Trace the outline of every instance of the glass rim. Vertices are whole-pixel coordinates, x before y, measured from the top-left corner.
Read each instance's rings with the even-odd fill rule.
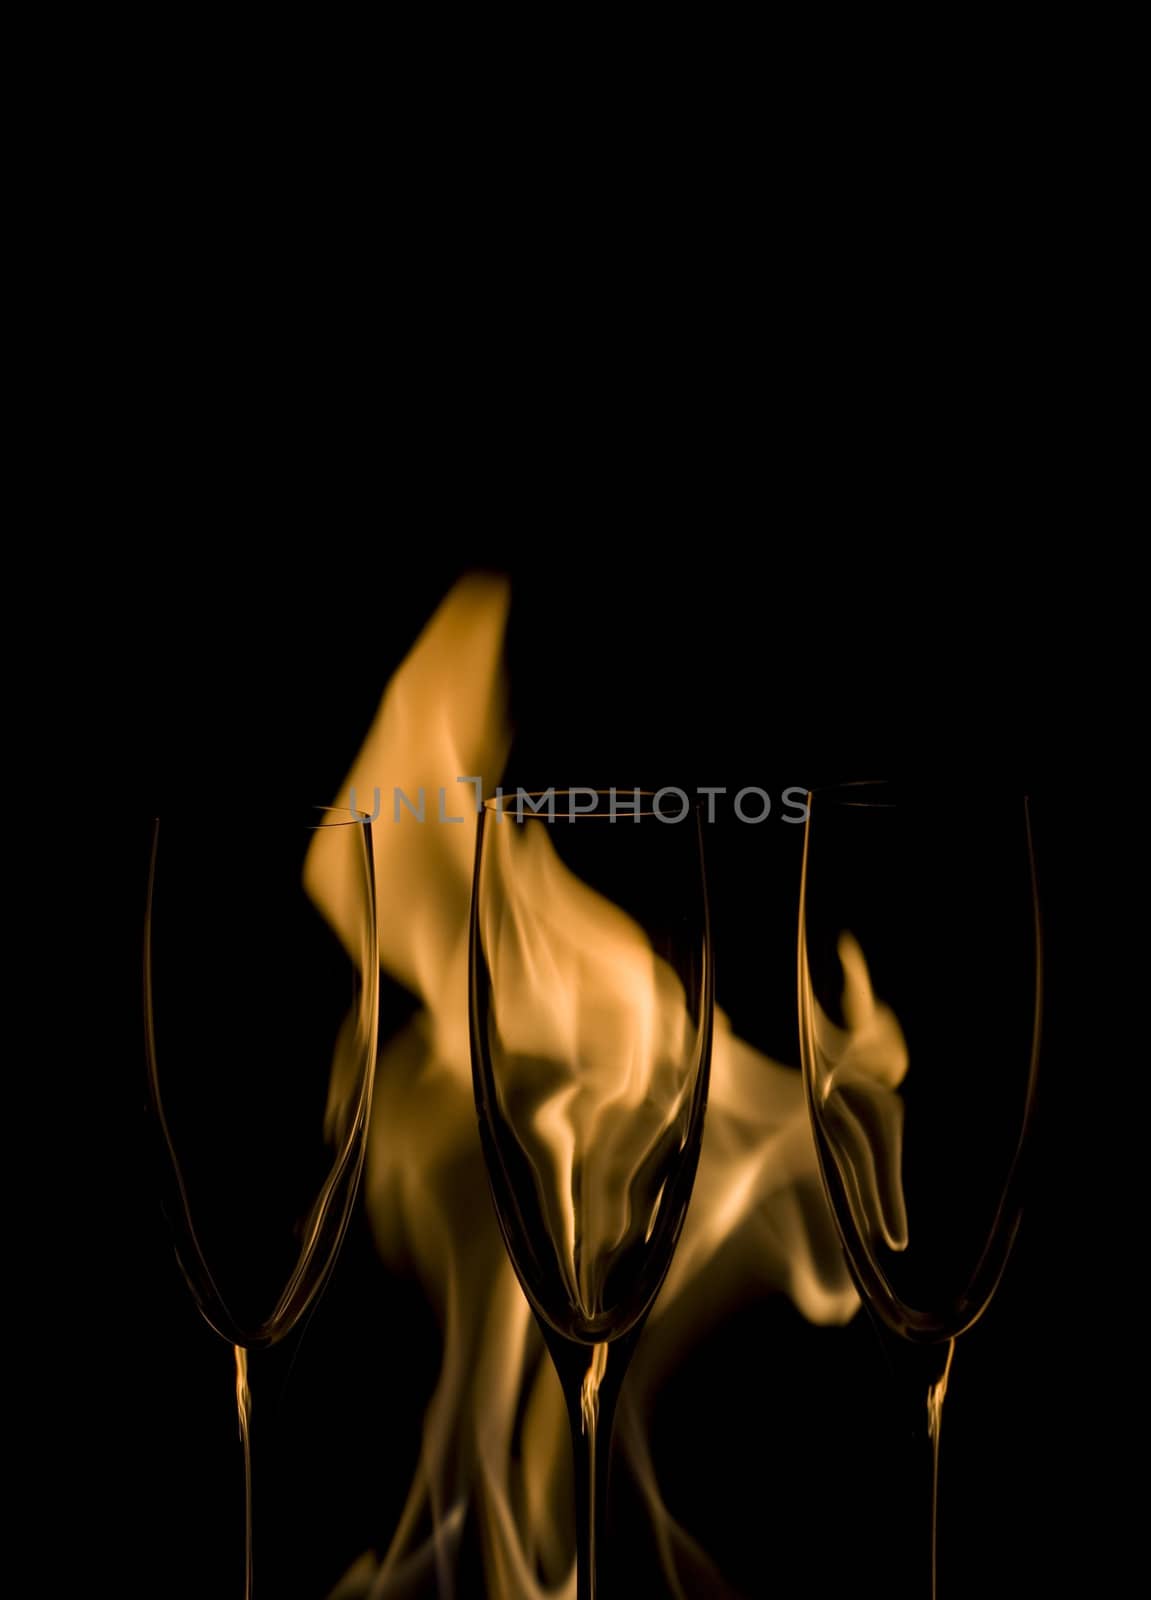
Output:
[[[945,784],[943,779],[914,778],[870,778],[813,786],[805,791],[810,805],[819,799],[839,807],[861,809],[891,809],[908,808],[929,803],[935,806],[964,803],[964,796],[955,794],[953,787]],[[1029,790],[1022,788],[1006,788],[1000,797],[1002,802],[1027,805],[1031,798]]]
[[[665,790],[644,789],[637,786],[598,788],[589,785],[537,790],[517,789],[513,792],[484,798],[481,811],[499,818],[509,817],[517,822],[633,821],[650,818],[666,823],[683,821],[702,812],[705,802],[701,797],[692,798],[686,789],[670,786]],[[687,800],[687,807],[678,816],[666,816],[654,807],[634,809],[638,801],[653,801],[667,791]],[[574,809],[557,804],[566,798],[593,795],[598,803],[593,809]],[[546,809],[537,809],[527,802],[547,800],[549,796],[558,803]]]
[[[283,824],[298,827],[303,831],[316,831],[331,827],[349,827],[366,824],[371,827],[372,817],[358,809],[304,802],[290,804],[287,808],[269,807],[267,815],[262,815],[259,820],[263,823],[278,817]],[[185,810],[177,805],[152,814],[152,824],[155,829],[166,821],[196,819],[204,821],[199,812],[190,809]]]

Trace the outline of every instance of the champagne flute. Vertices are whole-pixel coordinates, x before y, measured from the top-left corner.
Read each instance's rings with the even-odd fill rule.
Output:
[[[237,1402],[244,1460],[246,1600],[253,1591],[251,1425],[248,1351],[274,1345],[294,1328],[322,1292],[347,1229],[364,1161],[376,1053],[378,957],[370,822],[356,812],[318,807],[251,813],[239,809],[166,816],[154,824],[145,922],[144,985],[147,1078],[162,1196],[182,1273],[204,1319],[234,1349]]]
[[[470,1012],[474,1087],[482,1141],[497,1217],[510,1258],[561,1380],[570,1419],[575,1461],[578,1598],[601,1596],[600,1551],[616,1400],[630,1357],[667,1271],[683,1224],[698,1162],[709,1074],[713,1007],[713,974],[699,813],[669,823],[637,792],[574,790],[486,803],[479,817],[470,935]]]
[[[1019,1224],[1024,1191],[1024,1166],[1035,1103],[1041,998],[1041,942],[1027,800],[992,794],[964,804],[944,790],[867,782],[813,792],[809,797],[799,918],[798,963],[801,1046],[807,1099],[824,1182],[850,1269],[865,1305],[902,1347],[918,1346],[917,1372],[927,1388],[926,1431],[930,1452],[930,1593],[936,1595],[939,1444],[942,1410],[956,1338],[983,1314],[1000,1280]]]

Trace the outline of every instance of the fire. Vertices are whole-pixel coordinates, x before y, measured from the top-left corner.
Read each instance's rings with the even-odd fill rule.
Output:
[[[477,778],[489,794],[501,777],[509,742],[501,659],[510,590],[502,579],[469,577],[448,595],[392,681],[347,780],[363,809],[376,791],[448,796],[463,823],[419,822],[408,807],[383,805],[373,828],[382,966],[421,998],[424,1008],[379,1054],[365,1185],[366,1203],[382,1255],[415,1268],[443,1323],[444,1362],[425,1416],[422,1448],[405,1511],[383,1561],[364,1555],[337,1586],[338,1600],[395,1600],[419,1574],[435,1571],[441,1595],[452,1594],[454,1553],[467,1515],[479,1518],[489,1594],[511,1600],[574,1600],[575,1586],[570,1446],[561,1389],[503,1247],[487,1192],[472,1090],[467,1011],[468,916],[475,837],[473,790],[456,779]],[[646,1445],[643,1406],[678,1353],[758,1283],[785,1289],[807,1317],[820,1322],[846,1322],[858,1307],[824,1202],[799,1074],[769,1061],[738,1038],[717,1012],[708,1114],[694,1197],[671,1269],[630,1371],[618,1437],[646,1499],[675,1594],[677,1551],[688,1551],[697,1568],[707,1560],[664,1508]],[[571,993],[582,995],[579,1019],[596,1010],[613,1050],[591,1046],[589,1091],[560,1087],[538,1109],[537,1130],[548,1162],[545,1190],[565,1212],[555,1234],[572,1244],[578,1231],[610,1243],[627,1223],[625,1186],[611,1177],[637,1158],[617,1141],[636,1137],[634,1116],[612,1120],[622,1133],[604,1136],[603,1107],[617,1097],[635,1106],[652,1088],[653,1065],[671,1054],[683,1002],[628,918],[577,882],[546,851],[522,838],[572,922],[569,972],[531,972],[531,982],[556,985],[554,1007],[533,1009],[508,1025],[549,1032],[548,1052],[562,1059],[578,1021]],[[595,1152],[598,1138],[605,1148],[577,1220],[569,1176],[576,1149]],[[573,1288],[590,1307],[600,1290],[593,1267],[578,1267],[569,1259]],[[339,930],[339,901],[315,880],[311,890]],[[673,1114],[677,1089],[667,1083],[656,1097],[660,1126]],[[532,961],[532,941],[509,927],[517,960]],[[621,1071],[618,1045],[626,1022],[628,1046]]]
[[[904,1104],[896,1090],[908,1071],[908,1051],[900,1025],[891,1009],[875,999],[863,950],[852,934],[844,932],[836,946],[844,978],[842,1006],[846,1027],[841,1029],[827,1017],[812,993],[803,956],[800,989],[801,1020],[814,1070],[813,1091],[819,1103],[820,1118],[859,1236],[865,1240],[880,1239],[893,1252],[907,1249],[908,1226],[901,1174]]]
[[[573,875],[558,857],[546,827],[493,823],[487,833],[485,876],[500,884],[500,897],[484,904],[484,942],[492,967],[501,973],[501,987],[493,996],[493,1020],[503,1060],[498,1090],[504,1108],[514,1103],[517,1138],[532,1167],[568,1299],[587,1324],[606,1315],[606,1276],[620,1249],[654,1231],[664,1186],[651,1195],[645,1177],[673,1139],[681,1145],[699,1070],[701,1040],[695,1037],[682,984],[671,966],[657,957],[640,925]]]

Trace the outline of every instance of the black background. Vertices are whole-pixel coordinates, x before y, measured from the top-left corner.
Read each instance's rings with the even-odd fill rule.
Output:
[[[867,776],[933,776],[979,803],[1008,788],[1032,792],[1048,971],[1041,1119],[1025,1226],[995,1304],[958,1347],[944,1428],[941,1596],[1041,1591],[1056,1579],[1074,1592],[1106,1592],[1119,1529],[1107,1361],[1083,1284],[1105,1270],[1091,1027],[1095,999],[1085,898],[1095,859],[1083,805],[1098,777],[1094,687],[1051,572],[971,537],[972,508],[895,547],[850,513],[806,509],[771,531],[725,536],[743,517],[682,507],[665,530],[635,507],[594,508],[445,549],[434,516],[412,517],[385,538],[320,501],[296,509],[313,542],[267,547],[253,565],[202,542],[203,507],[113,611],[90,692],[98,700],[101,842],[87,938],[111,1015],[89,1047],[100,1216],[53,1241],[62,1276],[93,1277],[66,1360],[75,1508],[88,1563],[122,1592],[223,1597],[238,1592],[240,1501],[230,1353],[198,1319],[176,1269],[146,1178],[138,939],[150,816],[197,797],[253,803],[245,775],[272,772],[285,795],[335,796],[389,678],[451,582],[469,567],[511,572],[512,782],[783,787]],[[745,1594],[919,1593],[905,1566],[920,1507],[913,1503],[906,1401],[863,1315],[845,1329],[812,1329],[781,1298],[751,1299],[685,1359],[656,1408],[652,1443],[669,1504]],[[417,1457],[422,1409],[437,1374],[439,1330],[416,1285],[381,1267],[362,1218],[306,1336],[253,1361],[263,1597],[319,1600],[361,1552],[386,1547]],[[719,998],[743,1036],[783,1061],[798,1061],[793,1018],[794,909],[802,831],[772,818],[762,828],[717,827],[710,862]],[[663,1593],[632,1486],[617,1474],[613,1519],[620,1594]],[[480,1593],[472,1562],[460,1593]]]

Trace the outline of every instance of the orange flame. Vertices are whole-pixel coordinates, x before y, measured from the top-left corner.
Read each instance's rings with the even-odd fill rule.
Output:
[[[858,1232],[863,1239],[881,1238],[890,1250],[905,1251],[908,1241],[908,1224],[901,1176],[904,1104],[897,1090],[908,1069],[908,1051],[900,1025],[891,1009],[875,999],[864,954],[853,934],[844,932],[838,940],[838,957],[844,974],[843,1009],[846,1028],[837,1027],[824,1013],[805,979],[801,981],[801,1001],[820,1116]]]
[[[673,968],[657,957],[640,925],[573,875],[562,863],[545,828],[496,824],[490,829],[487,868],[501,885],[502,895],[484,906],[485,945],[503,980],[491,1003],[503,1060],[498,1091],[503,1102],[514,1100],[524,1108],[514,1119],[522,1149],[534,1166],[537,1187],[570,1301],[588,1323],[604,1315],[606,1276],[615,1252],[638,1232],[649,1238],[656,1224],[664,1186],[646,1201],[636,1175],[684,1113],[698,1074],[683,1067],[694,1052],[684,989]],[[542,1062],[558,1064],[554,1075],[540,1073]],[[515,993],[514,1006],[503,1003],[505,993]]]
[[[501,659],[509,592],[503,580],[472,577],[448,595],[392,681],[348,779],[362,808],[378,786],[382,809],[374,830],[382,966],[421,997],[424,1009],[380,1052],[365,1185],[366,1201],[379,1248],[387,1260],[414,1265],[445,1330],[442,1369],[426,1411],[421,1455],[403,1515],[383,1562],[365,1555],[346,1573],[331,1600],[395,1600],[434,1569],[441,1595],[453,1590],[453,1554],[470,1506],[480,1521],[488,1593],[506,1600],[574,1600],[575,1586],[570,1446],[561,1389],[504,1250],[487,1192],[472,1091],[467,1015],[467,930],[475,831],[471,792],[455,780],[474,776],[489,793],[501,775],[509,743]],[[684,1595],[675,1568],[681,1556],[710,1573],[708,1593],[724,1593],[720,1578],[661,1503],[642,1424],[643,1401],[686,1345],[757,1285],[784,1288],[809,1319],[846,1322],[857,1307],[823,1198],[799,1074],[769,1061],[735,1036],[717,1014],[708,1117],[692,1206],[669,1274],[629,1374],[620,1437],[649,1507],[674,1594]],[[628,1069],[597,1092],[635,1097],[646,1092],[673,1006],[656,1005],[667,982],[627,919],[541,854],[534,870],[554,876],[567,918],[575,907],[595,937],[575,940],[579,992],[598,1001],[615,1046],[623,1016],[635,1030]],[[562,1090],[539,1113],[553,1168],[548,1192],[572,1195],[566,1178],[576,1147],[588,1152],[600,1132],[588,1103]],[[578,1225],[607,1240],[619,1233],[625,1200],[617,1182],[605,1181]],[[413,801],[423,788],[434,817],[440,789],[463,823],[419,822],[407,804],[388,804],[396,788]],[[560,1058],[574,1016],[559,997],[549,1026]],[[594,1302],[595,1282],[575,1275],[580,1295]],[[313,889],[338,929],[339,905]],[[593,1072],[602,1080],[608,1060],[592,1050]],[[562,1219],[569,1245],[576,1219]]]

